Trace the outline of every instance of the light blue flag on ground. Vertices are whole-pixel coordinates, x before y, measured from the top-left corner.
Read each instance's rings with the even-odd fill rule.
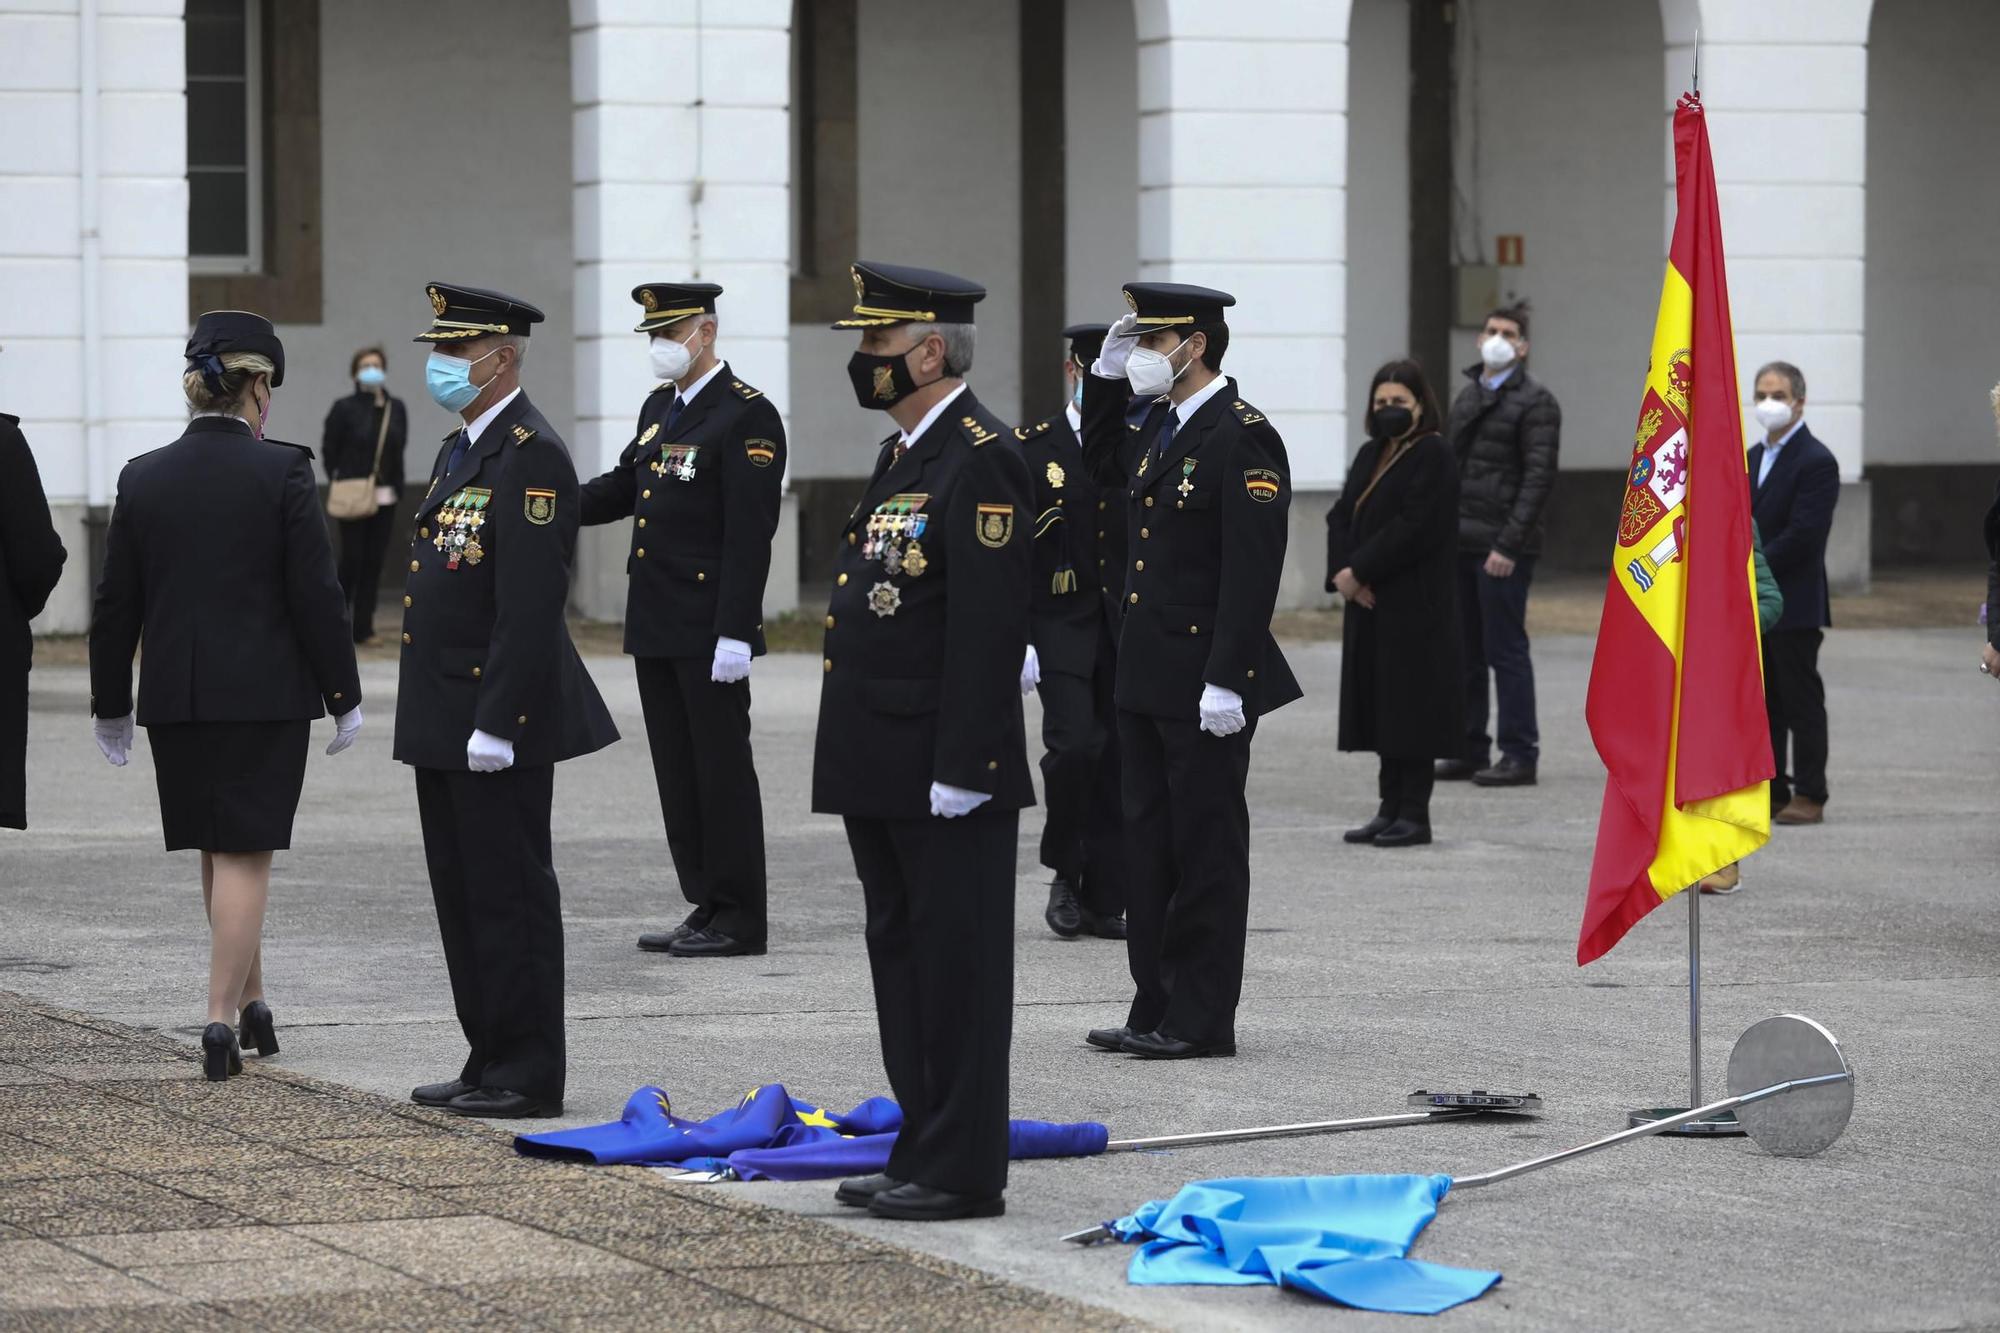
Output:
[[[1127,1273],[1132,1284],[1282,1285],[1351,1307],[1385,1312],[1435,1314],[1480,1296],[1502,1278],[1498,1272],[1452,1268],[1407,1258],[1408,1250],[1433,1217],[1452,1180],[1441,1174],[1214,1179],[1188,1184],[1173,1199],[1151,1201],[1111,1226],[1122,1241],[1143,1241]]]

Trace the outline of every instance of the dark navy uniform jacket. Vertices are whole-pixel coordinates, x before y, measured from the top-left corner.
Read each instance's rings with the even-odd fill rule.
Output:
[[[144,643],[135,720],[142,725],[307,720],[348,711],[362,701],[350,628],[320,505],[310,448],[259,439],[235,417],[205,416],[191,420],[180,440],[130,460],[119,479],[90,631],[92,713],[110,719],[132,712],[133,653]]]
[[[1027,466],[1034,497],[1034,559],[1031,606],[1031,633],[1041,669],[1088,678],[1093,671],[1104,604],[1100,591],[1100,575],[1117,574],[1123,560],[1123,547],[1107,556],[1100,548],[1100,495],[1084,469],[1081,445],[1064,412],[1014,431]]]
[[[466,743],[475,729],[512,741],[518,767],[545,765],[598,750],[618,739],[617,731],[571,640],[564,617],[580,511],[577,481],[567,448],[522,392],[489,423],[449,476],[443,475],[457,431],[446,438],[433,465],[431,488],[417,510],[407,576],[394,757],[415,767],[465,770]]]
[[[1089,375],[1085,384],[1083,445],[1087,468],[1100,486],[1126,495],[1129,556],[1123,578],[1124,621],[1119,643],[1116,701],[1119,709],[1162,718],[1197,720],[1204,683],[1230,689],[1243,697],[1246,716],[1258,717],[1301,697],[1302,692],[1270,629],[1286,549],[1291,486],[1284,442],[1262,413],[1239,397],[1233,378],[1201,405],[1157,460],[1150,453],[1172,406],[1158,401],[1134,431],[1124,421],[1129,392],[1125,382]]]
[[[1018,679],[1029,636],[1032,494],[1015,436],[967,390],[957,397],[897,461],[894,435],[883,443],[869,485],[843,531],[824,635],[823,686],[815,748],[812,807],[816,812],[883,819],[930,818],[929,788],[935,782],[993,795],[985,808],[1018,809],[1034,805]]]
[[[719,636],[747,642],[755,656],[765,653],[761,606],[782,499],[787,446],[779,413],[762,392],[733,377],[726,362],[685,407],[669,433],[664,422],[674,398],[673,384],[662,384],[644,401],[633,438],[612,469],[581,487],[582,522],[589,526],[636,516],[627,566],[629,580],[623,651],[633,656],[710,658]]]

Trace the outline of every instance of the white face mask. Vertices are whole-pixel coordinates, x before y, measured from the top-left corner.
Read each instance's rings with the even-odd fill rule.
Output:
[[[700,326],[698,321],[696,327],[685,340],[677,341],[655,338],[649,339],[649,357],[654,374],[661,380],[676,381],[686,374],[694,359],[687,343],[699,336]]]
[[[1511,341],[1495,333],[1486,339],[1479,345],[1479,351],[1483,364],[1488,371],[1496,373],[1512,365],[1516,359],[1516,353]]]
[[[1753,409],[1755,417],[1767,432],[1780,430],[1790,424],[1792,417],[1792,405],[1772,398],[1763,398],[1756,402]]]
[[[1168,392],[1173,384],[1192,362],[1192,358],[1177,371],[1172,368],[1171,356],[1188,342],[1185,338],[1171,351],[1165,354],[1146,348],[1136,348],[1129,355],[1126,367],[1129,385],[1135,394],[1146,397],[1156,397]]]

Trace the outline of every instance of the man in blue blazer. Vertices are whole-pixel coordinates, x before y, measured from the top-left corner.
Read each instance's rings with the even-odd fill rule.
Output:
[[[1840,484],[1839,468],[1831,452],[1815,438],[1803,421],[1807,385],[1800,369],[1784,361],[1773,361],[1760,369],[1754,381],[1754,412],[1767,437],[1748,451],[1747,463],[1752,486],[1753,515],[1763,537],[1765,558],[1783,593],[1784,613],[1763,636],[1767,709],[1777,773],[1769,786],[1774,823],[1792,825],[1821,824],[1827,796],[1828,729],[1824,690],[1816,659],[1831,614],[1824,557]]]

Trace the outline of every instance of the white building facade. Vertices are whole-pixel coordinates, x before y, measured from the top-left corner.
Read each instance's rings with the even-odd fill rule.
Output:
[[[1992,318],[2000,281],[1986,221],[2000,212],[2000,176],[1968,166],[2000,114],[1988,53],[2000,49],[2000,6],[1977,0],[1380,0],[613,0],[0,0],[0,410],[21,416],[73,558],[41,628],[86,628],[94,548],[123,461],[178,434],[180,351],[193,312],[218,305],[259,309],[279,322],[290,358],[270,432],[313,445],[357,347],[385,345],[392,389],[410,400],[412,476],[453,421],[423,397],[419,348],[427,279],[499,287],[543,306],[526,382],[588,476],[612,463],[650,382],[628,289],[646,279],[719,281],[722,351],[785,412],[792,446],[788,506],[766,606],[776,614],[807,598],[887,424],[853,405],[842,369],[853,337],[829,332],[856,256],[945,268],[986,283],[973,385],[1000,414],[1033,421],[1059,407],[1062,324],[1117,315],[1121,280],[1204,282],[1236,293],[1226,370],[1287,439],[1296,491],[1287,605],[1321,601],[1322,520],[1356,447],[1360,396],[1375,365],[1412,349],[1413,248],[1436,198],[1465,307],[1430,370],[1443,396],[1457,389],[1481,295],[1526,296],[1534,306],[1532,369],[1563,401],[1566,430],[1546,567],[1603,568],[1660,281],[1672,182],[1666,115],[1691,76],[1696,29],[1721,189],[1741,371],[1780,357],[1806,370],[1809,418],[1844,470],[1833,565],[1851,587],[1877,562],[1972,560],[1994,455],[1984,393],[2000,372]],[[621,614],[624,534],[600,530],[584,542],[575,599],[585,615]],[[1422,93],[1448,80],[1448,149],[1426,156]],[[1421,36],[1447,15],[1447,51]]]

